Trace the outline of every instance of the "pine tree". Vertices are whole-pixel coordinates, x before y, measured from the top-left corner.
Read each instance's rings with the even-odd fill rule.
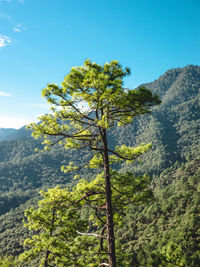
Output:
[[[117,61],[112,61],[101,66],[86,59],[83,66],[77,67],[73,67],[70,72],[64,79],[63,83],[59,86],[55,84],[49,84],[41,93],[51,105],[52,113],[40,117],[40,123],[29,124],[29,128],[33,130],[33,136],[37,138],[44,138],[45,149],[51,149],[52,146],[58,143],[68,149],[90,149],[92,155],[87,165],[92,168],[93,167],[103,168],[104,172],[105,199],[107,239],[108,249],[108,263],[110,267],[116,267],[115,242],[113,216],[111,169],[111,163],[125,160],[130,161],[134,160],[148,150],[150,145],[142,145],[136,148],[124,146],[117,146],[114,151],[110,148],[107,137],[108,131],[111,127],[119,127],[131,123],[133,119],[139,116],[150,112],[151,107],[160,103],[158,96],[153,94],[147,89],[143,87],[134,90],[130,90],[123,87],[123,78],[130,74],[130,70],[127,68],[123,69]],[[75,166],[72,161],[67,167],[63,167],[63,171],[75,170],[81,166]]]

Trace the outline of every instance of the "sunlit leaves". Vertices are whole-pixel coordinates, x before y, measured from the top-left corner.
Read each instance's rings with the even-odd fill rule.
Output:
[[[70,163],[66,166],[62,166],[61,169],[64,173],[71,172],[77,170],[78,168],[79,167],[75,166],[73,162],[68,162]]]
[[[31,260],[40,256],[41,266],[43,266],[45,259],[50,264],[56,264],[60,263],[64,264],[68,264],[72,266],[74,256],[76,259],[76,254],[70,252],[73,245],[74,240],[78,234],[77,235],[77,230],[81,231],[86,228],[85,220],[81,219],[78,213],[78,209],[75,208],[72,204],[74,200],[71,193],[66,189],[62,189],[58,188],[50,189],[46,192],[41,191],[43,198],[38,204],[38,209],[32,208],[26,211],[25,215],[28,221],[25,225],[29,227],[30,230],[34,231],[32,237],[26,239],[24,244],[29,250],[20,255],[20,261],[27,261]]]
[[[145,88],[141,87],[136,90],[131,90],[123,88],[123,78],[130,74],[130,70],[127,68],[123,69],[118,61],[114,60],[101,66],[96,63],[86,60],[83,66],[72,68],[70,73],[65,77],[61,87],[55,84],[50,84],[42,91],[42,95],[50,104],[52,108],[52,114],[48,115],[44,115],[40,117],[40,123],[36,124],[32,123],[28,127],[33,130],[33,136],[37,138],[42,137],[51,141],[45,144],[48,150],[51,146],[53,142],[58,142],[59,136],[62,136],[65,141],[65,148],[79,148],[82,141],[87,143],[88,146],[92,146],[95,140],[101,140],[101,134],[99,128],[107,129],[117,124],[122,125],[131,123],[134,117],[150,112],[150,107],[160,103],[158,96],[153,94]],[[87,110],[80,108],[80,103],[85,103]],[[54,135],[54,140],[51,139]]]
[[[124,159],[128,162],[130,162],[134,160],[146,152],[151,148],[151,144],[141,144],[140,146],[136,147],[127,147],[126,145],[116,146],[115,151],[119,159]]]
[[[39,257],[41,266],[43,266],[45,259],[47,259],[48,264],[67,264],[71,266],[84,266],[81,264],[92,264],[94,257],[93,253],[98,252],[98,247],[96,238],[101,235],[101,230],[106,220],[104,175],[101,172],[95,179],[90,182],[82,178],[71,191],[57,187],[49,190],[47,192],[41,191],[42,199],[38,203],[38,209],[31,208],[24,213],[27,219],[25,224],[32,232],[32,236],[25,240],[24,246],[29,249],[19,256],[21,261],[30,261]],[[123,216],[131,203],[138,204],[148,201],[152,198],[152,194],[149,188],[150,178],[146,175],[139,177],[135,177],[132,173],[120,174],[112,169],[111,174],[113,197],[114,219],[114,224],[120,226],[122,223]],[[87,231],[97,233],[97,237],[84,235],[79,235]],[[100,263],[100,259],[104,259],[105,255],[99,258],[96,253],[96,263]],[[87,209],[88,214],[85,219],[83,215]],[[91,231],[91,227],[97,231]],[[97,249],[93,248],[96,243]],[[105,242],[104,249],[107,246]],[[88,254],[88,248],[91,254]]]
[[[130,70],[127,68],[123,69],[116,59],[107,63],[102,66],[88,60],[85,61],[83,66],[72,68],[69,74],[65,76],[64,80],[60,87],[55,84],[50,84],[43,90],[42,94],[51,105],[52,114],[40,116],[41,121],[37,124],[32,124],[28,126],[33,130],[33,136],[44,138],[44,145],[46,150],[50,149],[54,144],[60,144],[66,149],[73,149],[88,148],[91,152],[91,157],[88,163],[82,165],[81,167],[100,168],[104,169],[103,177],[99,174],[91,183],[83,179],[73,188],[71,195],[73,207],[77,207],[82,208],[86,206],[91,209],[89,216],[89,221],[94,228],[99,231],[106,231],[107,239],[107,253],[110,265],[116,266],[114,229],[113,216],[115,223],[120,223],[123,206],[132,203],[139,203],[148,199],[151,195],[151,191],[147,189],[149,180],[145,176],[137,179],[130,173],[121,174],[119,179],[119,175],[114,172],[110,173],[110,164],[119,162],[121,160],[129,162],[134,160],[144,153],[150,148],[150,144],[144,145],[143,144],[135,148],[124,146],[116,146],[116,150],[111,150],[107,141],[107,130],[114,126],[125,125],[131,123],[134,117],[150,112],[151,107],[160,103],[158,96],[151,93],[148,89],[141,87],[135,90],[129,90],[123,87],[123,78],[130,74]],[[78,169],[71,161],[68,166],[62,166],[64,172],[74,171]],[[105,252],[102,234],[100,234],[100,252]],[[56,226],[55,213],[53,210],[52,218],[46,217]],[[50,236],[52,240],[53,225],[50,222]],[[46,247],[46,258],[51,257],[49,251]],[[82,109],[80,103],[85,103],[87,110]],[[33,209],[30,215],[35,215]],[[114,209],[114,217],[113,215],[112,206]]]

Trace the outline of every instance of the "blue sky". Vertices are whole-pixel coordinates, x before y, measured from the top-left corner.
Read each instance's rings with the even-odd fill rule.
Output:
[[[167,70],[171,68],[182,67],[189,64],[200,65],[200,0],[194,0],[78,0],[74,1],[70,0],[0,0],[0,127],[8,128],[9,127],[18,128],[36,119],[38,115],[49,112],[45,102],[41,97],[41,90],[49,83],[61,83],[65,75],[69,72],[71,67],[81,65],[88,58],[100,64],[117,58],[122,65],[131,68],[132,75],[125,80],[125,87],[134,88],[139,84],[155,80]]]

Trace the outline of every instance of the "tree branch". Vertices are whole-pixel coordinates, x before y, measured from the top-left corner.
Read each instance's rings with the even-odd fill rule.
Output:
[[[140,156],[140,154],[133,157],[127,157],[123,156],[116,152],[109,149],[108,148],[108,152],[112,153],[122,159],[127,160],[133,160]]]
[[[100,251],[101,251],[105,250],[103,248],[103,238],[100,238]],[[101,236],[104,236],[104,233],[106,229],[107,225],[105,224],[102,229],[101,234]]]
[[[64,100],[78,113],[85,118],[89,120],[93,121],[95,120],[91,118],[84,114],[85,113],[80,112],[80,110],[73,105],[68,99],[67,101],[67,97],[66,99],[62,94],[59,95],[58,93],[58,97],[59,96]]]
[[[103,224],[105,224],[105,223],[100,217],[98,214],[98,208],[99,207],[95,208],[95,214],[98,220]]]
[[[81,235],[92,236],[99,237],[105,239],[107,238],[104,236],[98,235],[100,234],[90,233],[82,233],[78,231],[76,231],[77,233]]]

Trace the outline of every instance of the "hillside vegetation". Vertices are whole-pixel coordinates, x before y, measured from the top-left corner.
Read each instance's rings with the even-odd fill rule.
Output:
[[[145,116],[125,127],[117,128],[109,132],[109,137],[113,147],[117,144],[125,144],[131,146],[135,146],[141,143],[152,143],[152,148],[142,159],[143,163],[130,164],[121,166],[123,170],[132,170],[136,173],[149,173],[152,177],[152,186],[155,196],[155,200],[147,205],[131,206],[130,210],[124,219],[124,224],[117,232],[117,237],[121,241],[123,251],[129,258],[129,262],[133,262],[131,266],[197,266],[199,259],[199,194],[200,188],[199,184],[200,164],[199,154],[200,126],[200,67],[189,65],[183,68],[169,70],[157,80],[144,85],[160,96],[162,103],[159,107],[154,108],[151,114]],[[0,247],[3,254],[17,255],[23,251],[22,243],[27,234],[27,229],[23,227],[22,220],[25,209],[36,204],[39,198],[38,193],[41,189],[46,190],[57,185],[70,187],[75,183],[72,175],[62,173],[60,169],[61,165],[66,164],[70,161],[84,161],[89,156],[89,152],[66,151],[60,147],[56,147],[51,152],[39,153],[33,152],[36,147],[41,148],[40,140],[34,140],[26,130],[23,128],[17,131],[8,131],[7,136],[1,128],[0,135],[0,164]],[[94,174],[85,169],[84,174],[88,179]],[[117,143],[112,141],[117,139]]]

